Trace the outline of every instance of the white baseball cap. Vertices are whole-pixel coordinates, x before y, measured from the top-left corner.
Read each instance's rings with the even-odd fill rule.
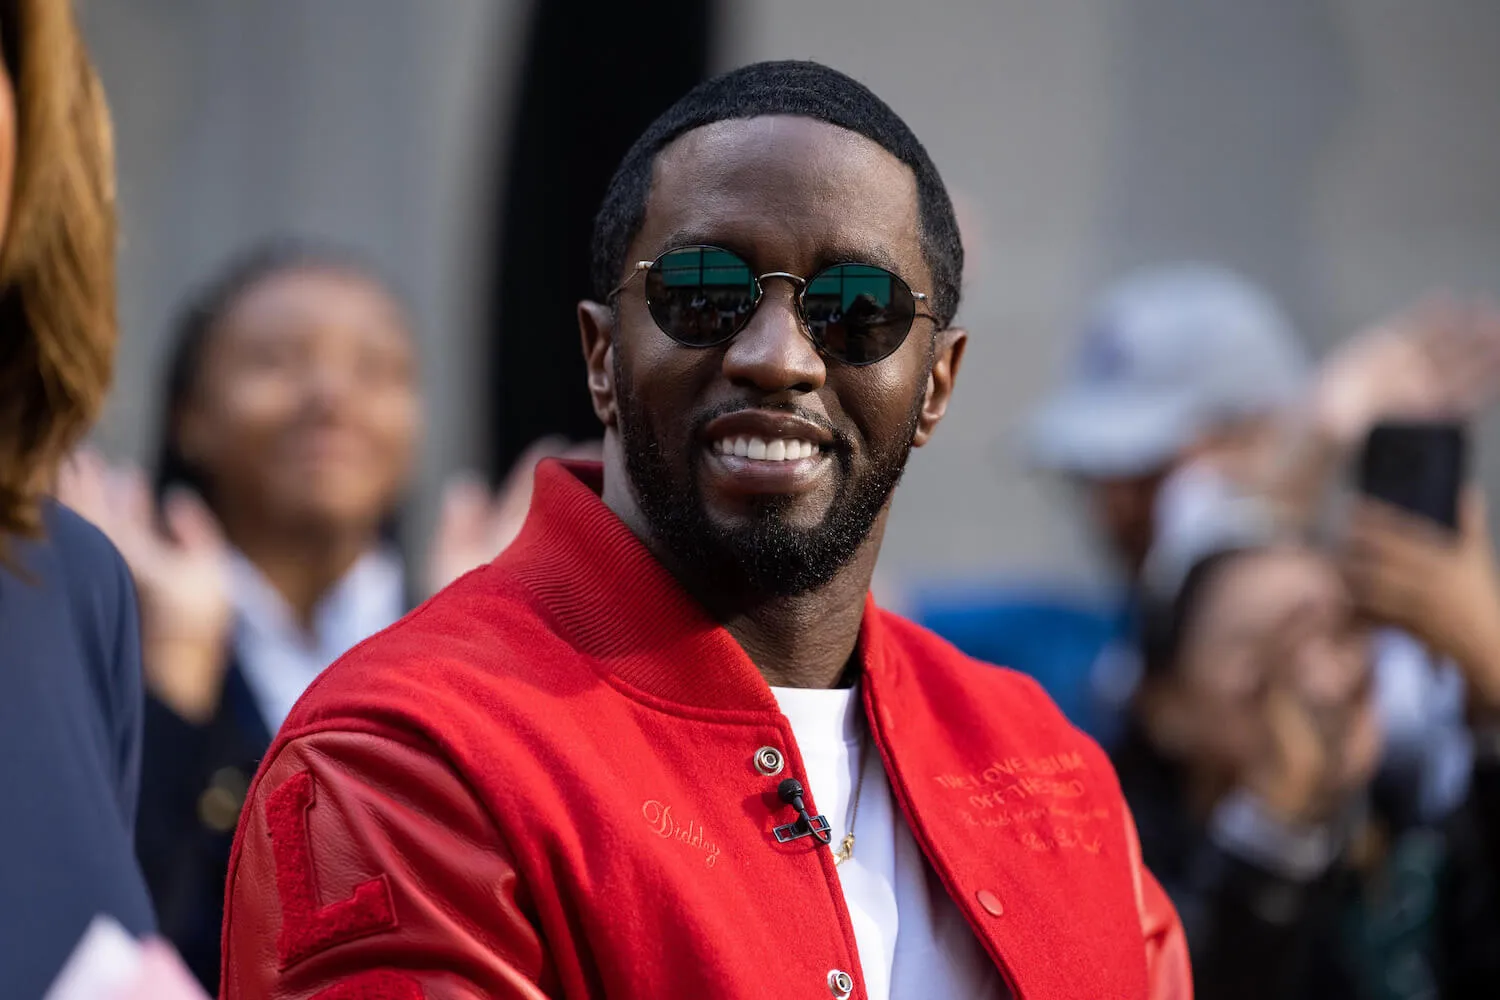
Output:
[[[1142,571],[1142,586],[1149,598],[1167,603],[1175,599],[1192,567],[1215,552],[1265,547],[1276,539],[1277,524],[1271,510],[1261,498],[1241,492],[1223,473],[1201,461],[1178,466],[1163,483],[1154,503],[1154,540]]]
[[[1142,475],[1163,467],[1202,434],[1223,423],[1266,413],[1291,401],[1301,389],[1309,367],[1307,355],[1281,311],[1266,294],[1241,277],[1212,265],[1184,264],[1146,270],[1127,277],[1108,290],[1091,313],[1075,353],[1068,381],[1032,415],[1026,442],[1034,464],[1084,476],[1115,477]]]

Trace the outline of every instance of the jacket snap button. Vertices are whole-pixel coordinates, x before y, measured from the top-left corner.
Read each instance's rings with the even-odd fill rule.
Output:
[[[845,971],[834,969],[828,973],[827,980],[830,991],[837,1000],[847,1000],[853,992],[854,984],[852,977]]]
[[[779,774],[783,769],[785,764],[783,755],[776,747],[765,746],[757,750],[754,756],[754,765],[758,772],[766,776],[773,776]]]
[[[981,906],[990,914],[997,917],[1003,915],[1004,909],[1002,903],[996,895],[988,890],[978,890],[976,897]]]

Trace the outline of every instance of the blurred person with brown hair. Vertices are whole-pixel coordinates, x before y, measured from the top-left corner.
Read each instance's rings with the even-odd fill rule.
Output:
[[[1123,788],[1140,825],[1144,856],[1178,905],[1188,935],[1200,997],[1474,998],[1492,996],[1500,965],[1500,656],[1500,585],[1475,498],[1469,498],[1461,536],[1449,538],[1413,518],[1364,502],[1353,523],[1343,565],[1315,548],[1262,536],[1243,520],[1225,517],[1218,542],[1202,550],[1169,600],[1154,604],[1148,618],[1145,678],[1136,696],[1130,733],[1114,757]],[[1439,824],[1416,823],[1376,778],[1380,744],[1370,623],[1399,624],[1457,661],[1470,683],[1470,725],[1480,748],[1466,800]]]
[[[126,566],[105,538],[71,512],[46,498],[63,457],[97,417],[109,387],[115,353],[113,161],[107,108],[68,4],[51,0],[0,2],[0,235],[0,624],[0,792],[5,801],[0,846],[0,976],[6,996],[39,997],[96,915],[106,915],[136,934],[149,932],[154,917],[131,850],[141,749],[140,659],[135,595]]]
[[[1304,992],[1309,958],[1326,948],[1324,915],[1308,907],[1304,898],[1340,855],[1355,809],[1375,772],[1379,750],[1367,632],[1357,619],[1333,561],[1308,547],[1227,531],[1223,546],[1206,552],[1191,566],[1173,599],[1148,603],[1145,633],[1145,673],[1134,700],[1130,725],[1113,759],[1141,831],[1143,852],[1182,914],[1194,960],[1195,994],[1208,1000],[1223,997],[1350,996],[1344,991]]]

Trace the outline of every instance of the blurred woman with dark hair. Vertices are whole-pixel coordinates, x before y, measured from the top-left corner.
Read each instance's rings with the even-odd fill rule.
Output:
[[[104,470],[92,456],[80,457],[68,494],[115,539],[134,573],[141,595],[147,714],[138,851],[165,933],[208,989],[217,989],[222,896],[233,830],[250,775],[291,706],[324,667],[360,640],[394,622],[407,608],[406,573],[389,528],[411,477],[420,412],[415,343],[407,313],[391,290],[367,266],[341,250],[278,242],[257,249],[231,266],[183,313],[169,365],[155,484],[138,473]]]
[[[47,988],[95,915],[106,914],[137,934],[151,930],[152,911],[130,850],[141,746],[140,665],[135,597],[127,568],[105,538],[74,514],[46,498],[64,456],[95,420],[107,392],[115,353],[113,164],[107,109],[68,4],[51,0],[9,0],[0,4],[0,239],[0,640],[0,792],[6,803],[0,837],[0,965],[6,996],[38,996]]]
[[[1148,614],[1144,678],[1137,693],[1129,733],[1114,756],[1121,785],[1138,824],[1144,857],[1181,912],[1193,959],[1195,994],[1203,1000],[1346,997],[1355,1000],[1492,997],[1500,977],[1500,645],[1500,584],[1482,521],[1473,509],[1455,538],[1367,501],[1355,519],[1345,563],[1302,542],[1244,542],[1199,554],[1172,593]],[[1404,794],[1376,775],[1381,746],[1368,629],[1372,620],[1401,625],[1456,662],[1470,683],[1471,732],[1477,747],[1468,798],[1440,823],[1424,823],[1404,805]]]

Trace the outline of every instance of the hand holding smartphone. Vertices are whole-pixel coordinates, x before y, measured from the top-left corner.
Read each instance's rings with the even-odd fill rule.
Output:
[[[1369,433],[1359,462],[1358,485],[1362,493],[1452,530],[1457,531],[1460,495],[1468,473],[1468,433],[1465,425],[1457,422],[1386,422],[1375,425]]]

